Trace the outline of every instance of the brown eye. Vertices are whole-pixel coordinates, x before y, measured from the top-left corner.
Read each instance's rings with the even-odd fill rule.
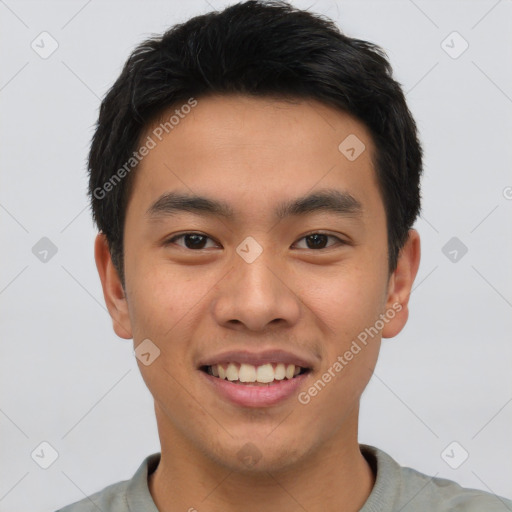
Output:
[[[184,244],[176,244],[187,249],[195,250],[199,250],[204,249],[206,244],[208,240],[212,240],[207,236],[202,234],[196,233],[183,233],[185,234],[178,235],[168,240],[165,245],[169,245],[175,243],[178,239],[183,239]]]
[[[325,247],[327,243],[328,236],[327,235],[319,234],[312,234],[314,235],[309,235],[306,239],[310,244],[309,248],[316,249],[321,249]]]
[[[311,249],[316,250],[328,248],[334,245],[343,245],[345,242],[335,236],[322,233],[313,233],[306,236],[300,240],[306,240],[306,249]],[[332,244],[328,247],[327,244],[329,238],[336,240],[338,243]]]

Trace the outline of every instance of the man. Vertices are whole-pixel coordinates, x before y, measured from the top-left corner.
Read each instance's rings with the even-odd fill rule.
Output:
[[[162,452],[147,457],[131,480],[112,485],[62,511],[140,512],[287,511],[512,511],[512,501],[402,467],[379,448],[357,443],[359,402],[377,361],[381,339],[396,336],[407,322],[409,298],[420,260],[419,234],[411,228],[420,210],[421,149],[414,121],[383,52],[372,44],[343,36],[332,22],[282,3],[249,1],[193,19],[137,47],[103,102],[89,157],[90,189],[94,218],[101,232],[96,239],[95,256],[106,302],[117,336],[133,340],[140,371],[153,397]]]

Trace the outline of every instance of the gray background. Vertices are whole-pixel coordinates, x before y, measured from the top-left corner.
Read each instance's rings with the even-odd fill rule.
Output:
[[[0,222],[3,249],[0,270],[1,359],[0,364],[0,511],[51,511],[120,480],[130,478],[146,455],[160,450],[151,398],[140,375],[132,351],[132,342],[116,338],[105,308],[93,258],[94,229],[87,204],[85,160],[100,101],[137,42],[193,15],[226,5],[222,1],[160,2],[72,1],[48,2],[0,0],[0,52],[1,152]],[[396,339],[384,340],[379,363],[362,400],[360,442],[380,446],[403,465],[512,498],[512,371],[512,199],[512,43],[512,1],[294,1],[294,5],[332,16],[348,35],[376,42],[387,51],[398,80],[402,83],[424,144],[423,214],[416,224],[422,238],[422,259],[411,301],[411,319]],[[59,46],[46,60],[31,48],[32,42],[49,51],[51,39],[40,40],[46,30]],[[59,455],[47,470],[39,466],[51,462],[51,450],[41,442],[47,441]],[[58,252],[45,251],[43,236],[51,240]],[[446,457],[441,454],[454,440],[459,444]],[[456,245],[442,250],[452,237],[457,237]],[[462,457],[465,449],[470,457],[455,470]],[[460,242],[469,250],[462,256]],[[466,40],[469,48],[459,56]]]

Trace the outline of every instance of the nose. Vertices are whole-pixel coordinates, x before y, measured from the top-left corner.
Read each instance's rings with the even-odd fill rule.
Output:
[[[212,312],[218,324],[224,327],[254,331],[266,331],[270,326],[282,324],[282,327],[292,327],[299,320],[301,313],[301,301],[294,291],[290,274],[270,251],[264,250],[257,259],[249,263],[237,254],[234,255],[234,260],[232,269],[219,284],[217,288],[217,293],[212,303]]]

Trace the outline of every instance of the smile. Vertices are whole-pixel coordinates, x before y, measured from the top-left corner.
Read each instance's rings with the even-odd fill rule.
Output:
[[[293,395],[297,395],[311,373],[311,369],[290,364],[276,363],[278,364],[267,363],[257,366],[245,363],[234,363],[220,364],[200,367],[200,371],[212,391],[222,399],[234,405],[245,407],[266,407],[279,404]]]
[[[218,364],[207,366],[203,366],[201,369],[210,375],[222,379],[235,383],[248,385],[252,383],[262,385],[269,384],[286,379],[290,380],[301,374],[306,373],[310,370],[294,364],[274,363],[268,363],[257,366],[246,363],[230,362],[226,364]]]

